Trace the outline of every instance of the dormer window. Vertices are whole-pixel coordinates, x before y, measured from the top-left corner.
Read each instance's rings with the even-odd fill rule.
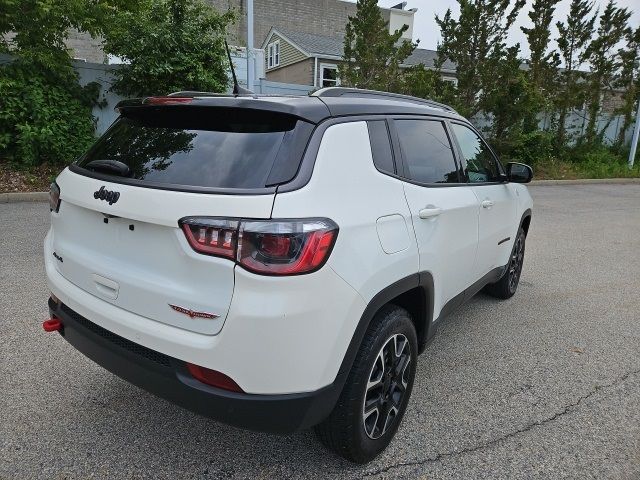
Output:
[[[267,50],[267,68],[273,68],[279,66],[280,62],[280,40],[268,44]]]

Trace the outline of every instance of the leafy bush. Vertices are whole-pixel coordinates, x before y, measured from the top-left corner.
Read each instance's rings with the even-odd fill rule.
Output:
[[[518,132],[501,142],[497,142],[496,147],[502,154],[505,160],[521,162],[534,166],[551,161],[556,155],[556,151],[553,134],[545,131],[534,131],[530,133],[524,133]]]
[[[98,94],[96,83],[83,88],[77,84],[77,78],[65,84],[50,79],[45,76],[42,69],[30,68],[27,64],[18,61],[0,68],[0,97],[3,103],[0,113],[0,158],[8,159],[11,164],[19,168],[28,168],[39,165],[45,162],[60,165],[69,163],[84,151],[94,140],[95,122],[90,109]]]

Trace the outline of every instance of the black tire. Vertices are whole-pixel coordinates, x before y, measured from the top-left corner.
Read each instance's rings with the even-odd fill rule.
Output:
[[[495,283],[486,286],[484,290],[490,295],[502,299],[507,299],[513,296],[517,289],[523,265],[525,249],[526,234],[522,228],[520,228],[513,247],[506,270],[502,277]]]
[[[336,406],[328,418],[315,428],[318,437],[325,446],[344,458],[356,463],[365,463],[370,461],[386,448],[395,434],[405,412],[414,382],[418,352],[416,331],[408,311],[394,305],[386,305],[375,315],[362,342]],[[374,380],[374,386],[367,388],[370,379]],[[391,352],[396,352],[396,357],[392,356]]]

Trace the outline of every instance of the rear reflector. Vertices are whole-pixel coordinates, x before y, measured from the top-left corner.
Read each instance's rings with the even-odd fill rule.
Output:
[[[60,331],[62,328],[62,324],[60,320],[56,318],[52,318],[43,322],[42,326],[45,331],[48,332]]]
[[[187,369],[194,378],[205,384],[229,391],[244,393],[242,389],[237,384],[235,381],[226,375],[220,372],[196,365],[195,364],[187,363]]]
[[[179,222],[191,247],[199,253],[233,259],[242,267],[252,272],[265,275],[294,275],[312,272],[322,267],[328,258],[337,238],[338,226],[331,220],[324,218],[285,220],[242,220],[201,217],[188,217]]]

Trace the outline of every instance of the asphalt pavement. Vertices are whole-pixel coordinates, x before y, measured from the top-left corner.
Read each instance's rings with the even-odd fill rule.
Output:
[[[44,277],[41,245],[49,223],[47,203],[0,203],[0,479],[55,478],[305,478],[431,478],[597,478],[640,479],[640,189],[640,185],[531,186],[535,204],[520,288],[513,299],[501,302],[481,294],[450,316],[419,361],[417,376],[409,408],[394,441],[383,455],[366,466],[354,466],[325,450],[310,431],[288,436],[275,436],[239,430],[193,414],[132,386],[89,361],[57,335],[43,333],[40,323],[46,318],[48,291]]]

